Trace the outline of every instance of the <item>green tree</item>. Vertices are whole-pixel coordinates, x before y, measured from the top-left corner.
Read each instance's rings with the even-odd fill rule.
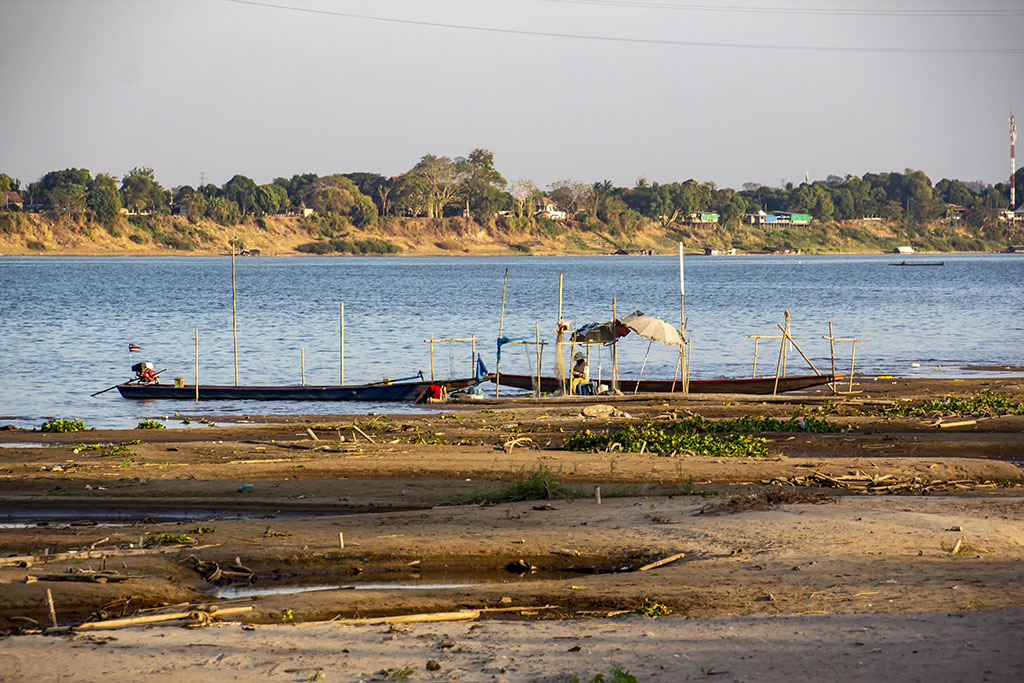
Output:
[[[256,199],[256,207],[259,213],[263,215],[272,215],[278,212],[280,209],[288,206],[288,198],[287,191],[280,185],[272,183],[259,186],[257,190]]]
[[[242,216],[246,216],[253,212],[256,205],[257,185],[253,180],[240,174],[236,174],[223,186],[223,196],[227,199],[236,203]]]
[[[0,192],[20,192],[20,181],[4,173],[0,173]]]
[[[407,188],[409,192],[421,195],[425,205],[427,216],[431,218],[443,217],[446,207],[456,195],[460,184],[460,169],[449,157],[438,157],[432,154],[426,154],[408,173],[410,182]]]
[[[98,221],[109,224],[118,216],[122,207],[116,179],[112,175],[104,173],[98,173],[88,186],[85,198],[86,205]]]
[[[91,173],[86,169],[71,168],[59,171],[52,171],[44,175],[40,181],[36,191],[41,193],[45,200],[51,204],[59,215],[66,217],[79,214],[86,209],[85,199],[88,187],[92,181]]]
[[[147,211],[162,211],[166,209],[167,201],[166,193],[162,187],[156,180],[152,168],[136,167],[122,178],[121,199],[123,205],[138,212]]]
[[[505,178],[495,169],[493,152],[479,148],[474,150],[466,157],[458,157],[455,162],[460,183],[459,196],[474,216],[482,222],[491,218],[502,208],[508,204],[508,196],[502,191],[507,185]]]

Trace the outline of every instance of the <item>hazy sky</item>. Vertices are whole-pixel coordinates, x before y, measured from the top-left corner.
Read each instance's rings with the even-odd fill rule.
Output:
[[[541,187],[564,178],[632,186],[640,176],[661,182],[693,178],[735,188],[748,181],[777,185],[786,180],[918,168],[932,177],[1001,182],[1009,176],[1007,119],[1011,108],[1024,117],[1024,4],[1019,0],[834,0],[692,0],[272,0],[0,0],[0,170],[27,183],[54,169],[82,167],[120,177],[135,166],[151,166],[164,187],[199,183],[201,173],[218,186],[239,172],[261,183],[297,173],[371,171],[393,176],[411,168],[425,153],[459,157],[478,147],[490,149],[507,180],[527,177]]]

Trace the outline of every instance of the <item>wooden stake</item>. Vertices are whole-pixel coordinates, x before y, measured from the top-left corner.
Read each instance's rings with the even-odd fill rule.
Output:
[[[802,350],[791,336],[787,330],[783,330],[784,335],[788,340],[797,350],[810,367],[814,372],[816,374],[822,374],[818,370]],[[779,326],[781,331],[781,326]]]
[[[198,328],[195,328],[195,401],[199,403],[199,377],[198,373],[199,367],[199,341]]]
[[[681,241],[679,244],[679,265],[680,285],[681,319],[681,333],[684,338],[687,332],[686,328],[685,305],[684,264],[684,248]],[[687,365],[687,360],[683,345],[681,343],[680,350],[681,376],[683,393],[688,393],[689,387],[688,379],[689,375]]]
[[[541,393],[541,360],[542,348],[540,344],[539,333],[539,321],[535,321],[536,351],[537,349],[537,375],[536,398],[540,399]]]
[[[634,391],[635,396],[638,392],[639,388],[645,366],[648,359],[649,352],[652,344],[654,340],[650,340],[641,368],[638,379],[636,383]]]
[[[434,380],[434,336],[432,332],[429,342],[430,354],[430,372],[431,382],[435,381]]]
[[[833,394],[837,393],[836,384],[834,380],[835,376],[835,362],[834,339],[832,321],[829,321],[829,335],[830,347],[831,369],[833,380],[830,384]]]
[[[690,377],[690,370],[692,366],[692,349],[691,345],[692,339],[692,332],[687,332],[686,351],[684,358],[686,362],[685,385],[684,393],[689,393]]]
[[[476,339],[475,334],[471,339],[471,364],[470,375],[476,377],[477,368],[476,343]]]
[[[779,356],[777,364],[777,369],[775,375],[775,381],[773,389],[773,395],[777,395],[777,390],[780,374],[782,367],[784,351],[787,340],[784,334],[780,346]]]
[[[856,340],[852,341],[851,358],[851,367],[850,374],[849,391],[852,392],[854,383],[854,361],[856,345]]]
[[[48,587],[46,590],[46,599],[50,617],[53,628],[57,628],[58,624],[56,616],[54,603],[51,591]]]
[[[600,505],[601,503],[601,487],[599,486],[595,486],[595,498],[596,504]]]
[[[233,242],[231,244],[231,261],[232,283],[232,310],[233,332],[234,370],[234,376],[235,386],[239,385],[238,366],[237,331],[236,296],[235,259],[235,246]]]
[[[558,320],[557,325],[560,326],[562,319],[563,291],[563,283],[564,273],[560,273],[559,276],[558,312]],[[562,375],[560,378],[561,388],[561,392],[563,396],[566,394],[566,373],[564,372],[564,345],[562,349],[557,349],[563,356],[561,360],[563,369]]]
[[[499,327],[498,340],[502,337],[506,293],[507,287],[508,269],[506,266],[504,278]],[[496,400],[499,396],[500,386],[500,358],[496,361],[495,394]]]
[[[345,381],[344,372],[344,304],[342,301],[340,304],[340,355],[339,353],[340,361],[340,385],[344,385]]]
[[[790,324],[789,325],[790,317],[790,313],[787,308],[785,311],[785,324],[783,344],[782,374],[783,378],[786,374],[788,353],[788,348]]]
[[[304,360],[304,347],[301,347],[300,354],[301,379],[301,383],[304,387],[305,383]]]
[[[339,547],[344,550],[344,541],[343,532],[339,532]]]
[[[611,352],[612,354],[612,389],[613,393],[618,393],[617,349],[617,338],[615,338],[615,327],[617,316],[616,298],[613,296],[612,309],[613,314],[612,319],[612,324],[613,340]],[[589,344],[588,346],[588,356],[589,354]]]

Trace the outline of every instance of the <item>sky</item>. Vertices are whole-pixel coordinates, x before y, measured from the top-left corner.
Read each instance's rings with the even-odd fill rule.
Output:
[[[1024,8],[1020,0],[691,0],[24,0],[0,0],[0,171],[28,184],[49,171],[76,166],[121,177],[136,166],[152,168],[164,187],[225,182],[239,172],[262,184],[281,176],[369,171],[389,176],[404,173],[424,155],[464,156],[477,147],[493,151],[497,168],[510,182],[524,177],[542,188],[562,179],[633,186],[640,177],[660,183],[693,179],[736,188],[749,181],[774,186],[840,175],[921,169],[930,177],[1005,183],[1009,176],[1008,113],[1024,114]]]

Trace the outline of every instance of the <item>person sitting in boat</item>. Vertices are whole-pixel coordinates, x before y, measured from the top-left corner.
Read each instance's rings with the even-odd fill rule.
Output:
[[[571,371],[570,394],[574,394],[589,395],[593,393],[593,387],[589,378],[589,367],[584,353],[577,351],[574,356],[574,364]]]

